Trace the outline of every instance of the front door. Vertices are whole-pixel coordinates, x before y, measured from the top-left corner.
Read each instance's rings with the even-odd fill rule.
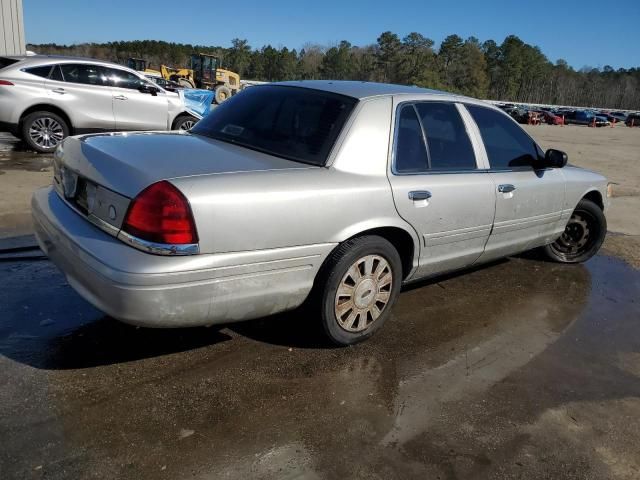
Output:
[[[113,99],[113,108],[117,130],[166,130],[170,128],[168,124],[168,102],[164,91],[160,90],[154,95],[139,90],[142,85],[155,86],[149,82],[129,72],[115,68],[108,68],[108,78],[112,87]]]
[[[422,277],[466,267],[474,263],[481,255],[491,230],[495,206],[495,192],[493,180],[477,161],[477,141],[472,142],[468,135],[460,105],[448,102],[417,102],[400,104],[397,109],[392,167],[389,176],[395,204],[400,215],[414,227],[422,241],[419,264],[415,277]]]
[[[496,192],[496,209],[493,229],[480,261],[487,261],[521,252],[551,242],[563,228],[561,220],[565,191],[565,179],[561,169],[538,169],[534,168],[543,153],[531,137],[525,133],[519,125],[502,113],[486,107],[471,105],[466,106],[480,132],[490,168],[489,172]]]

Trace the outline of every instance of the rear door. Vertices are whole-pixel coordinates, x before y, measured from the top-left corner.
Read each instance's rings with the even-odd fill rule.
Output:
[[[490,177],[494,184],[496,195],[496,205],[493,229],[480,261],[485,261],[517,253],[553,241],[560,225],[565,192],[565,179],[561,169],[535,169],[534,167],[543,153],[531,137],[516,123],[501,112],[484,106],[468,105],[466,107],[476,124],[481,136],[490,168]]]
[[[403,102],[396,107],[395,133],[392,162],[389,177],[397,210],[402,217],[414,227],[422,241],[419,264],[416,276],[420,277],[465,267],[475,262],[482,253],[492,226],[495,204],[495,190],[493,182],[481,163],[476,151],[479,147],[479,140],[474,136],[469,136],[465,119],[468,115],[459,105],[449,102]]]
[[[107,77],[112,88],[113,98],[113,108],[117,130],[169,130],[168,119],[168,103],[165,90],[160,89],[154,94],[139,91],[142,85],[155,86],[149,81],[145,80],[130,72],[115,68],[106,68]]]
[[[66,63],[54,66],[45,85],[51,103],[60,107],[69,116],[76,133],[80,133],[84,130],[102,130],[111,131],[115,129],[115,122],[112,105],[112,96],[111,89],[105,82],[103,69],[100,65],[76,63]]]

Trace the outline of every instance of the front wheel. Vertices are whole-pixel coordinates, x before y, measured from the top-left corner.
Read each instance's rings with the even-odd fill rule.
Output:
[[[583,199],[578,204],[567,224],[563,233],[555,242],[544,247],[543,250],[547,257],[554,261],[562,263],[580,263],[589,259],[597,253],[605,239],[607,228],[606,218],[598,205],[587,199]]]
[[[372,336],[386,321],[399,294],[402,281],[402,264],[399,254],[393,245],[385,239],[377,236],[367,236],[348,240],[341,245],[331,254],[320,275],[319,291],[321,320],[325,332],[331,341],[338,345],[346,346],[360,342]]]
[[[196,118],[189,115],[184,115],[179,117],[175,122],[173,130],[184,130],[186,131],[191,129],[196,124],[198,120]]]

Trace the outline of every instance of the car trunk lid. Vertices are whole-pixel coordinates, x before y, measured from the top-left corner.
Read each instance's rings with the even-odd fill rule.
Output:
[[[192,176],[279,169],[312,168],[306,165],[238,147],[204,137],[183,133],[156,132],[88,135],[67,138],[54,155],[54,187],[67,204],[104,231],[116,237],[119,233],[131,200],[143,190],[156,182]]]
[[[65,141],[60,164],[82,177],[131,199],[145,188],[153,183],[187,176],[298,168],[312,168],[307,165],[247,149],[202,136],[176,132],[138,132],[129,133],[101,134],[70,138]]]

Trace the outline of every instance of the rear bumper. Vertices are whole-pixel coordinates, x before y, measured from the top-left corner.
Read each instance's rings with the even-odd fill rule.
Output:
[[[227,254],[216,254],[175,257],[156,256],[139,251],[110,236],[88,222],[64,203],[50,186],[34,192],[32,208],[36,236],[41,248],[66,276],[69,283],[82,297],[107,314],[124,322],[147,327],[180,327],[206,325],[252,319],[295,308],[303,302],[310,291],[318,269],[334,245],[326,244]]]

